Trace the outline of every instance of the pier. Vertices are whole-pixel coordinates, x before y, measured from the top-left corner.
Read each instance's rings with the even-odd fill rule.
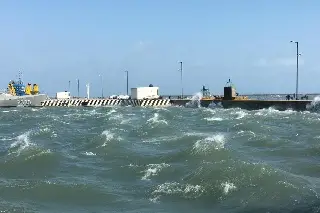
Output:
[[[312,101],[310,100],[244,100],[225,100],[221,99],[215,100],[216,99],[208,100],[204,99],[195,101],[188,99],[149,99],[144,100],[132,99],[72,99],[66,100],[50,99],[52,100],[47,100],[42,103],[43,107],[104,107],[121,106],[146,107],[166,107],[171,106],[194,107],[212,107],[235,108],[240,108],[248,110],[256,110],[273,107],[278,110],[285,110],[289,109],[301,111],[307,110],[310,108]]]
[[[143,100],[135,99],[67,99],[63,100],[55,99],[49,99],[42,102],[42,106],[45,107],[91,107],[112,106],[142,106],[149,107],[147,106],[153,107],[168,106],[172,105],[171,104],[169,99],[147,99]]]
[[[194,107],[211,107],[234,108],[240,108],[248,110],[256,110],[273,107],[278,110],[285,110],[289,109],[301,111],[312,109],[312,100],[298,100],[287,95],[287,100],[267,100],[249,99],[248,96],[239,96],[229,79],[228,85],[225,86],[223,96],[214,96],[210,94],[209,90],[203,86],[202,90],[202,95],[194,100],[191,97],[185,98],[169,96],[165,97],[159,95],[159,87],[154,87],[150,83],[149,87],[145,87],[131,88],[131,96],[123,97],[121,96],[109,98],[89,98],[89,94],[87,98],[71,98],[68,92],[63,92],[57,93],[57,97],[61,97],[63,98],[49,99],[41,103],[41,106],[46,107],[88,107],[119,106],[148,107],[164,107],[171,106]],[[307,95],[303,97],[307,99]]]

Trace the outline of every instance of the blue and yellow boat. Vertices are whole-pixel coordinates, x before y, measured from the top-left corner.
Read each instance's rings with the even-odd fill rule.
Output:
[[[46,94],[40,94],[39,90],[39,86],[37,84],[33,84],[33,85],[29,83],[25,86],[22,80],[21,79],[21,73],[19,73],[19,75],[18,80],[11,80],[8,84],[7,91],[5,92],[0,93],[0,107],[16,107],[20,106],[25,107],[34,107],[41,106],[41,103],[45,101],[48,97]]]

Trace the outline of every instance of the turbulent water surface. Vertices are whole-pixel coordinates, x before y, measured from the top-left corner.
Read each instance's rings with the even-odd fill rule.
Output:
[[[176,212],[317,212],[319,204],[320,180],[319,158],[320,150],[320,113],[312,112],[279,111],[272,109],[249,111],[238,109],[168,107],[160,108],[119,107],[115,108],[68,108],[28,108],[0,109],[0,212]]]

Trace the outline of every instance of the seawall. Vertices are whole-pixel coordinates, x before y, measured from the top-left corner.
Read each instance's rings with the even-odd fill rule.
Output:
[[[290,109],[302,111],[309,110],[312,102],[311,100],[204,100],[191,102],[191,99],[152,99],[148,100],[126,99],[70,99],[62,100],[56,99],[46,100],[47,101],[42,102],[42,106],[47,107],[87,107],[110,106],[131,106],[150,107],[173,106],[183,106],[196,107],[200,106],[202,107],[219,106],[225,108],[240,108],[250,110],[255,110],[272,107],[279,110],[285,110]]]
[[[171,104],[169,99],[156,99],[146,100],[126,99],[50,99],[45,101],[40,104],[44,107],[77,107],[81,106],[86,107],[109,106],[155,106],[153,107],[162,106],[170,106]]]

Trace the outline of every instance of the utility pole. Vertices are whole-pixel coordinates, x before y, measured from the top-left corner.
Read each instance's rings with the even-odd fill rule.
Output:
[[[126,85],[127,95],[129,95],[129,91],[128,82],[129,82],[128,71],[125,71],[126,75]]]
[[[102,74],[99,74],[101,82],[101,97],[103,98],[104,97],[103,90],[103,78]]]
[[[295,43],[296,45],[296,100],[298,100],[298,90],[299,74],[299,56],[302,54],[299,54],[299,42],[297,41],[290,41],[291,43]]]
[[[182,63],[184,62],[179,62],[180,64],[181,80],[180,78],[181,82],[181,99],[183,99],[183,77],[181,76],[183,76],[182,72],[183,74]]]

